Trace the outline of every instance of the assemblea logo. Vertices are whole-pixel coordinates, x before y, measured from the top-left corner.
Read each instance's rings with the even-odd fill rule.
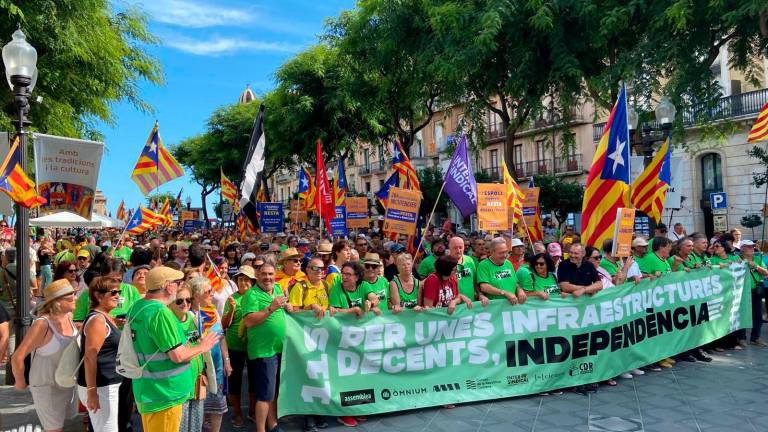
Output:
[[[375,403],[375,397],[373,389],[362,389],[364,390],[359,390],[347,392],[340,392],[340,400],[342,406],[348,406],[361,405],[366,404]]]

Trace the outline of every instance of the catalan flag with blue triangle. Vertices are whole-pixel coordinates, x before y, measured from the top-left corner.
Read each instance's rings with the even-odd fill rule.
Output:
[[[671,152],[670,139],[667,138],[650,163],[632,184],[631,202],[634,207],[643,212],[658,223],[661,219],[665,198],[671,183],[671,177],[670,162]]]
[[[336,206],[344,206],[347,187],[346,188],[345,171],[344,166],[343,159],[339,159],[338,163],[338,167],[335,180],[333,183],[333,191],[335,203]]]
[[[152,190],[167,182],[184,175],[184,171],[179,163],[164,146],[161,138],[159,134],[159,127],[156,121],[131,175],[132,180],[136,183],[145,196]]]
[[[582,211],[582,232],[581,239],[583,244],[597,247],[601,247],[604,240],[612,237],[618,208],[625,208],[629,206],[629,180],[630,176],[629,137],[626,91],[623,85],[619,96],[611,112],[596,150],[588,176],[584,195]]]
[[[11,149],[0,167],[0,189],[4,192],[15,202],[20,206],[26,208],[33,208],[44,204],[48,201],[38,194],[35,183],[28,177],[22,168],[20,162],[20,156],[19,137],[15,136]]]

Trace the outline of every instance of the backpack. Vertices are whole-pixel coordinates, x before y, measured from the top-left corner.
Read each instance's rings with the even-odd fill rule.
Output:
[[[80,355],[80,347],[79,338],[75,337],[64,350],[55,371],[54,380],[59,387],[66,388],[73,388],[77,383],[77,375],[85,357]]]
[[[134,346],[133,333],[131,327],[132,320],[126,320],[119,342],[116,359],[116,372],[123,377],[130,379],[137,379],[142,377],[144,369],[151,360],[159,353],[159,349],[152,354],[142,366],[140,362]],[[139,315],[142,310],[151,305],[146,305],[135,314],[134,318]]]

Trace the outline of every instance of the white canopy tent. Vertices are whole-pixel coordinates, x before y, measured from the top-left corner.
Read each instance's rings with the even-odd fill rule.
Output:
[[[68,212],[59,212],[29,220],[31,226],[46,227],[71,228],[104,228],[117,226],[118,221],[113,221],[106,217],[93,214],[92,220],[88,220],[79,215]]]

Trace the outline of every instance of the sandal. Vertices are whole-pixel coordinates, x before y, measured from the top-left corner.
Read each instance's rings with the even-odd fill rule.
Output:
[[[608,379],[610,380],[605,381],[605,385],[606,384],[609,386],[617,386],[617,382],[613,379]]]

